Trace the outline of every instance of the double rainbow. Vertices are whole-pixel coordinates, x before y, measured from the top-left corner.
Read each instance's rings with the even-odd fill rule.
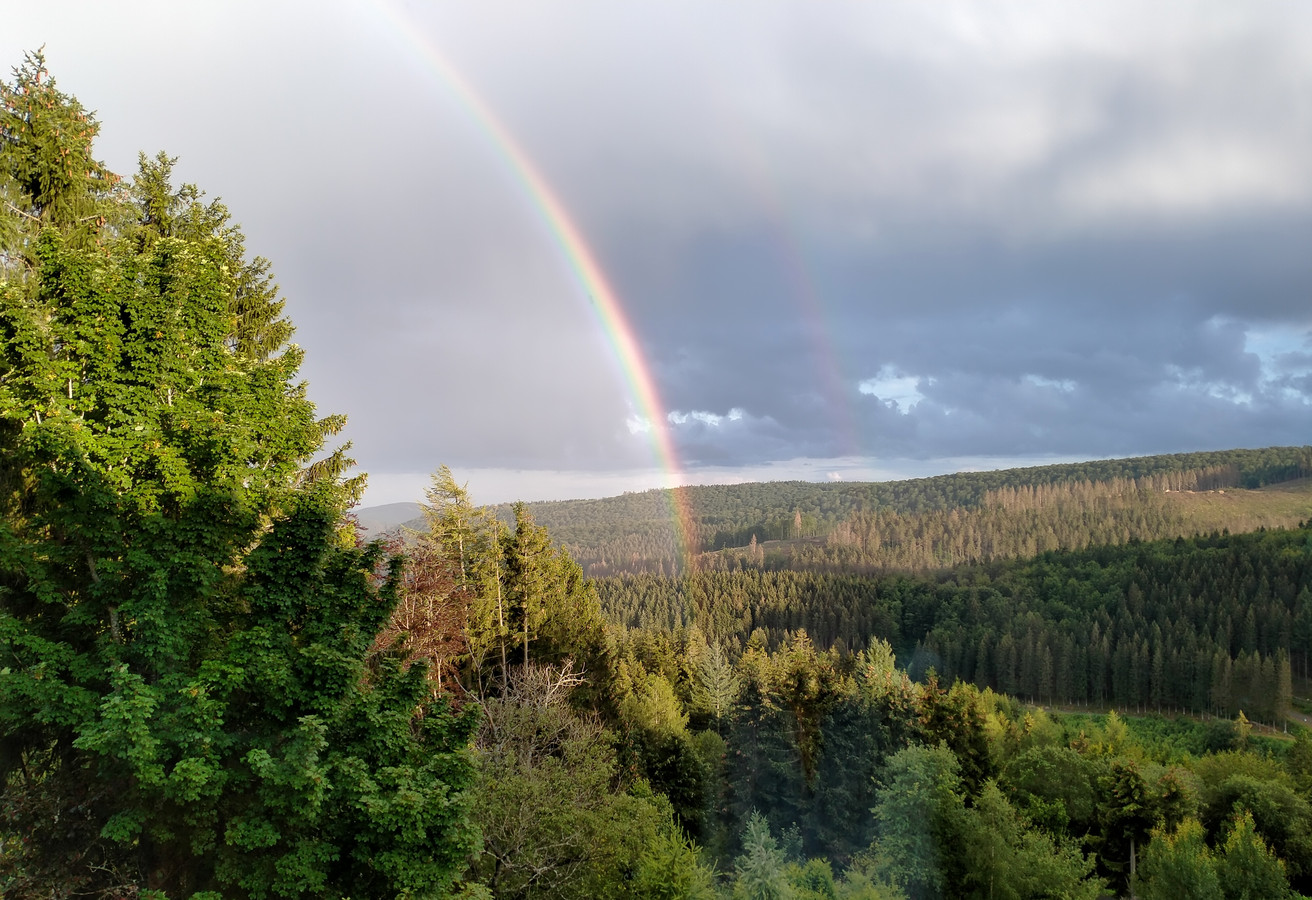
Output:
[[[617,296],[580,231],[554,191],[491,108],[414,23],[384,0],[376,0],[376,5],[404,41],[457,100],[488,141],[490,147],[525,193],[578,283],[607,340],[638,413],[650,427],[645,429],[658,467],[664,472],[667,482],[665,492],[670,503],[679,567],[685,565],[692,550],[693,520],[685,489],[681,489],[681,473],[667,418],[653,378]]]

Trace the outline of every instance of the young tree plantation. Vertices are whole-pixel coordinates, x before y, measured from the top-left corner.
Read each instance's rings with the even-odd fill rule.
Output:
[[[1312,456],[1305,446],[1154,457],[870,485],[779,484],[687,489],[693,546],[679,549],[667,529],[669,500],[662,491],[600,500],[480,509],[446,466],[434,474],[422,522],[372,543],[361,540],[348,511],[362,490],[343,448],[327,444],[345,420],[316,412],[297,376],[302,360],[267,260],[251,255],[227,208],[174,179],[170,156],[145,156],[127,179],[95,161],[96,118],[56,84],[35,52],[0,90],[0,898],[428,898],[700,900],[924,900],[931,898],[1284,898],[1312,892],[1312,734],[1306,729],[1312,637]]]

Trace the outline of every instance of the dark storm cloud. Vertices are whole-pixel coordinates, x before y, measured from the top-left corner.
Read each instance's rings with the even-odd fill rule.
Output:
[[[1080,241],[1007,247],[982,230],[975,241],[946,238],[936,245],[919,238],[846,259],[832,254],[825,260],[820,341],[784,278],[763,279],[758,261],[771,259],[769,240],[761,238],[757,255],[744,246],[708,254],[713,272],[693,265],[681,294],[698,298],[695,335],[657,324],[644,332],[666,338],[677,350],[661,374],[671,406],[723,414],[733,406],[771,425],[755,440],[740,427],[721,429],[722,451],[742,452],[753,461],[777,457],[779,429],[789,432],[804,455],[829,456],[851,453],[847,431],[856,430],[861,452],[902,456],[1049,453],[1117,454],[1238,443],[1304,442],[1307,401],[1298,379],[1308,370],[1305,353],[1274,355],[1265,361],[1248,347],[1248,332],[1265,322],[1305,322],[1312,272],[1306,259],[1308,223],[1296,217],[1280,216],[1227,228],[1181,229],[1181,233],[1082,234]],[[892,413],[856,388],[888,368],[919,380],[922,405]],[[717,432],[703,428],[696,434],[696,457],[710,457],[707,445]],[[737,266],[746,303],[729,303]]]
[[[1160,53],[1116,60],[1052,49],[1038,61],[993,60],[974,84],[971,61],[932,66],[905,55],[856,61],[870,78],[835,77],[832,92],[806,87],[825,64],[789,83],[790,90],[833,101],[848,117],[818,122],[815,110],[798,105],[801,137],[781,131],[775,153],[793,162],[774,174],[790,221],[774,221],[806,260],[818,299],[809,304],[782,270],[778,240],[747,212],[736,229],[713,215],[690,251],[685,234],[663,248],[661,231],[646,235],[647,251],[667,269],[658,281],[636,275],[625,283],[671,406],[721,416],[740,409],[736,424],[675,428],[694,459],[716,458],[711,448],[752,461],[778,457],[781,431],[800,455],[848,454],[853,432],[864,453],[935,457],[962,454],[1124,453],[1308,440],[1306,370],[1300,356],[1263,357],[1249,348],[1249,336],[1262,328],[1294,332],[1307,326],[1311,298],[1307,100],[1297,88],[1307,76],[1288,34],[1250,19],[1166,42],[1164,32],[1137,38]],[[919,381],[919,401],[890,408],[886,398],[857,393],[891,371]],[[607,236],[609,245],[641,246],[640,228]],[[811,140],[827,125],[842,138],[830,145]],[[826,68],[843,70],[841,41]],[[643,274],[662,267],[649,259],[630,268]],[[825,323],[822,341],[812,337],[817,310]],[[1043,85],[1039,103],[1022,79]],[[818,150],[808,166],[797,146]],[[921,149],[928,162],[909,161]]]
[[[663,3],[526,6],[325,3],[312,19],[281,4],[50,3],[7,22],[6,54],[45,42],[57,77],[101,113],[104,156],[124,171],[140,148],[180,154],[182,175],[228,201],[257,251],[273,258],[308,356],[305,373],[323,409],[348,411],[359,460],[374,473],[426,472],[444,460],[460,468],[626,472],[653,466],[649,431],[620,359],[534,201],[488,134],[425,58],[423,44],[439,48],[474,87],[558,192],[618,292],[666,409],[680,459],[711,472],[801,458],[1086,456],[1307,441],[1312,384],[1312,63],[1312,11],[1286,4],[1198,2],[1157,4],[761,3],[745,8]]]

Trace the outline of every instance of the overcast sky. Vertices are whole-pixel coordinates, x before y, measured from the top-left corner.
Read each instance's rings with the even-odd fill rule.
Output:
[[[373,504],[420,497],[427,474],[445,461],[482,501],[601,495],[666,484],[645,428],[653,417],[630,393],[614,348],[530,194],[431,53],[455,69],[555,191],[615,289],[662,401],[685,481],[897,477],[1016,463],[1312,442],[1312,6],[1304,2],[783,3],[567,2],[70,2],[46,0],[6,8],[0,43],[7,66],[42,43],[57,83],[99,113],[99,158],[130,175],[139,150],[177,155],[181,176],[228,203],[254,251],[272,259],[307,356],[304,374],[322,411],[346,413]]]

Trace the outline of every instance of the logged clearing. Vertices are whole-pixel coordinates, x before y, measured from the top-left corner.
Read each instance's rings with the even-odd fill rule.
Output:
[[[1282,528],[1293,527],[1312,517],[1312,479],[1304,478],[1251,490],[1231,489],[1212,491],[1173,491],[1165,495],[1168,503],[1183,514],[1196,532],[1203,533],[1226,530],[1237,533],[1253,531],[1263,528]]]

